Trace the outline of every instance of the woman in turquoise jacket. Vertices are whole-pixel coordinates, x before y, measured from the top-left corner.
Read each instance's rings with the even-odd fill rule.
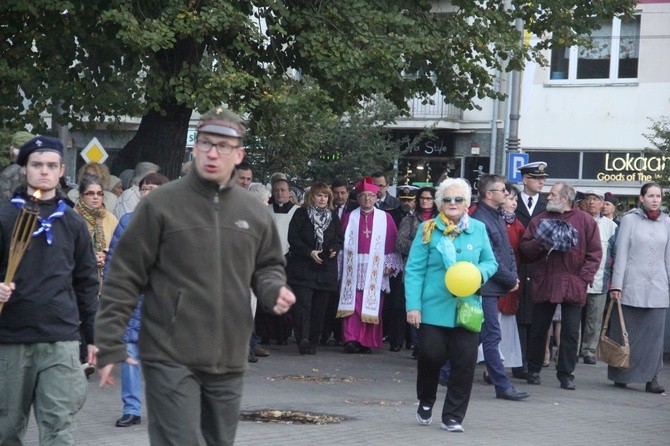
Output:
[[[470,397],[476,364],[479,334],[456,325],[457,302],[467,302],[481,308],[481,296],[477,294],[458,299],[447,290],[444,279],[447,268],[459,261],[471,262],[481,271],[483,285],[496,271],[497,265],[484,224],[469,217],[467,212],[471,198],[470,185],[464,179],[447,179],[438,186],[435,199],[441,213],[434,219],[424,222],[420,227],[410,249],[405,275],[407,322],[419,329],[419,347],[417,385],[417,396],[419,400],[417,419],[421,425],[428,425],[432,420],[432,408],[436,399],[440,369],[447,360],[452,364],[446,396],[442,411],[442,428],[452,432],[463,432],[461,424],[465,416]]]

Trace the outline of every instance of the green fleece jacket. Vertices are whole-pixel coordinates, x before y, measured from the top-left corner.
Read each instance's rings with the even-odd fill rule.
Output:
[[[101,295],[101,305],[95,322],[99,366],[125,360],[127,356],[123,336],[140,293],[145,293],[139,342],[141,358],[145,361],[172,361],[206,373],[230,373],[245,371],[247,364],[247,353],[253,322],[250,303],[250,286],[254,291],[261,306],[268,312],[274,306],[281,286],[285,285],[284,260],[276,227],[267,208],[232,180],[223,188],[203,180],[194,169],[186,177],[162,186],[143,199],[134,212],[134,216],[118,243]]]

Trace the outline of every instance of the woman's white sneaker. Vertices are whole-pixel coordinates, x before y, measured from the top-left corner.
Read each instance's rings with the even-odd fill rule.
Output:
[[[457,421],[453,419],[449,419],[441,424],[441,428],[446,430],[449,432],[464,432],[464,430],[461,424]]]
[[[416,416],[419,424],[424,425],[429,425],[432,421],[432,407],[420,404]]]

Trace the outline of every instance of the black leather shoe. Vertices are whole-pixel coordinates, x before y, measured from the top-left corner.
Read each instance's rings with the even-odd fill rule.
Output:
[[[533,385],[541,385],[540,373],[528,373],[526,379],[527,383]]]
[[[308,353],[309,345],[309,341],[306,339],[302,339],[299,344],[298,347],[299,353],[302,355],[304,355]]]
[[[596,358],[592,355],[587,355],[583,357],[583,360],[584,364],[593,365],[595,365],[597,361],[596,362]]]
[[[614,382],[614,386],[620,388],[625,388],[627,387],[627,383],[618,382]]]
[[[141,424],[141,417],[136,415],[126,414],[123,415],[123,416],[116,421],[116,427],[129,427],[137,424]]]
[[[501,399],[515,401],[519,401],[525,399],[530,395],[526,392],[522,392],[517,390],[512,386],[503,392],[496,394],[496,398]]]
[[[354,341],[349,341],[344,344],[344,349],[346,353],[351,354],[355,353],[358,351],[358,347],[356,342]]]
[[[256,363],[258,362],[258,358],[252,353],[254,352],[250,352],[248,356],[248,362],[251,363]]]
[[[576,388],[575,384],[573,379],[569,377],[562,377],[560,378],[559,379],[561,388],[567,390],[575,390]]]
[[[512,374],[513,378],[524,380],[528,379],[528,372],[522,367],[518,367],[520,368],[512,368]]]
[[[401,350],[401,346],[397,345],[391,345],[389,349],[392,352],[399,352]]]
[[[665,389],[658,383],[656,375],[651,382],[647,382],[646,384],[645,391],[650,393],[659,394],[664,393]]]

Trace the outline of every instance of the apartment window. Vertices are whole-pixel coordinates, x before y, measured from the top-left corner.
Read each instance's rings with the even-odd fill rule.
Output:
[[[640,33],[640,15],[625,19],[614,18],[611,22],[603,21],[599,29],[595,30],[590,36],[592,46],[556,47],[552,50],[550,76],[551,80],[594,80],[603,79],[608,80],[637,78],[639,53]]]

